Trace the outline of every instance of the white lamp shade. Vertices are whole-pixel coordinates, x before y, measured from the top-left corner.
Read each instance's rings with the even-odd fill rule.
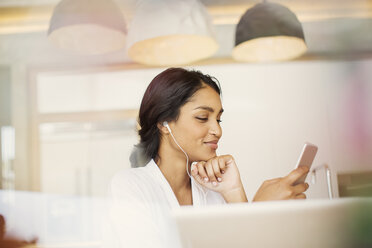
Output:
[[[166,66],[188,64],[211,56],[218,50],[218,45],[214,38],[210,19],[204,6],[198,0],[181,0],[177,1],[171,0],[143,0],[138,3],[138,7],[134,17],[128,34],[127,43],[128,56],[134,61],[141,64]]]
[[[124,18],[118,6],[112,0],[62,0],[56,7],[50,22],[50,26],[48,32],[48,37],[51,42],[60,48],[83,54],[101,54],[117,50],[125,46],[126,36],[127,30]]]

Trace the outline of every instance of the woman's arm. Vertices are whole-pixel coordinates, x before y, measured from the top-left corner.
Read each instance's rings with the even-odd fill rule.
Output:
[[[226,202],[229,203],[247,202],[248,202],[245,191],[243,186],[240,187],[235,189],[233,189],[227,192],[221,194]]]
[[[197,163],[192,169],[192,174],[199,184],[221,194],[227,203],[248,202],[243,185],[241,181],[240,175],[234,159],[231,155],[225,155],[221,156],[218,156],[205,162],[203,161]],[[308,189],[309,185],[305,183],[293,185],[295,182],[309,171],[307,167],[300,166],[285,177],[268,180],[263,183],[255,195],[253,201],[285,200],[290,199],[305,199],[306,195],[303,193]]]

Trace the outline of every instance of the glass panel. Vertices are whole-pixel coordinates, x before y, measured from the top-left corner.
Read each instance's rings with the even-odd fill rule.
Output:
[[[0,169],[1,167],[0,176],[1,174],[0,183],[1,181],[0,189],[15,189],[15,175],[13,162],[15,157],[15,131],[14,127],[8,126],[4,126],[0,128],[0,133],[1,141],[0,139],[1,154]]]
[[[136,124],[135,118],[130,120],[93,122],[69,123],[47,123],[40,125],[41,173],[41,192],[53,193],[96,196],[105,196],[110,178],[119,170],[130,167],[129,157],[134,145],[137,143]]]
[[[43,73],[38,75],[37,82],[38,109],[40,113],[82,112],[104,110],[127,109],[138,109],[140,105],[140,101],[146,88],[151,81],[160,71],[159,69],[132,71],[123,71],[81,74]]]

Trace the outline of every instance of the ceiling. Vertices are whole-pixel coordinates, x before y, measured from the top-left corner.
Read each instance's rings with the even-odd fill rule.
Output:
[[[279,3],[288,7],[296,14],[303,25],[306,41],[309,49],[306,56],[337,54],[348,54],[352,53],[363,54],[372,54],[372,0],[273,0],[269,2]],[[14,37],[21,35],[26,35],[45,38],[45,33],[48,28],[53,9],[60,0],[0,0],[0,42],[6,42],[7,38],[16,39]],[[211,17],[215,28],[216,38],[221,47],[215,57],[229,57],[234,44],[235,26],[244,12],[249,8],[261,1],[241,0],[200,0],[206,7]],[[135,7],[138,0],[116,0],[129,24],[134,12]],[[13,49],[17,50],[14,44]]]
[[[48,23],[52,13],[53,9],[60,0],[0,0],[0,34],[23,32],[32,32],[45,31],[48,27]],[[296,14],[301,22],[315,22],[337,18],[372,18],[372,0],[278,0],[272,0],[269,2],[276,2],[288,7]],[[208,11],[212,18],[213,24],[217,25],[236,24],[243,13],[249,8],[261,1],[241,0],[200,0],[206,6]],[[135,6],[138,0],[115,0],[119,5],[127,20],[130,20],[134,13]]]

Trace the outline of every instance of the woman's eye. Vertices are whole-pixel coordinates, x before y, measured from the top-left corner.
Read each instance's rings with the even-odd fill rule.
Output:
[[[198,117],[195,118],[197,119],[204,122],[208,121],[208,118]],[[218,118],[217,122],[220,123],[223,121],[219,119]]]
[[[207,121],[208,119],[209,118],[197,117],[195,118],[202,121]]]

